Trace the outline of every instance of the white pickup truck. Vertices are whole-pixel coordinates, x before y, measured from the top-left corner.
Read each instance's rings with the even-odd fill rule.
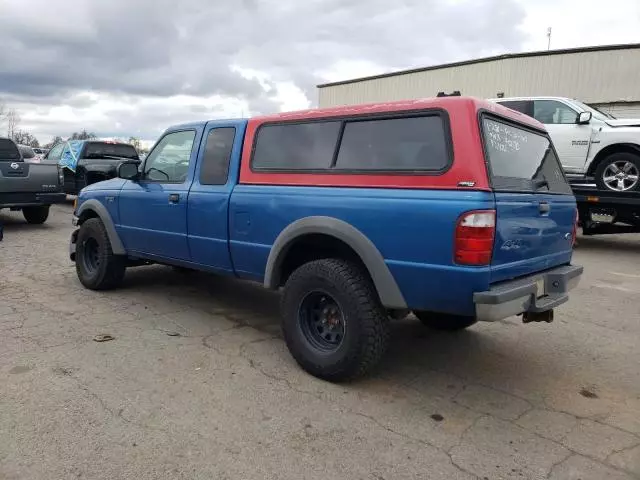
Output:
[[[545,125],[553,141],[564,170],[567,174],[594,177],[598,188],[618,192],[640,192],[640,119],[617,119],[577,100],[561,97],[513,97],[490,99],[495,102],[533,117]]]

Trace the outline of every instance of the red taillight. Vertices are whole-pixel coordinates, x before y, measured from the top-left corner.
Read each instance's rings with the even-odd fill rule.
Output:
[[[482,266],[491,264],[492,254],[495,234],[496,214],[494,210],[470,211],[462,215],[459,219],[456,227],[454,255],[456,264]]]

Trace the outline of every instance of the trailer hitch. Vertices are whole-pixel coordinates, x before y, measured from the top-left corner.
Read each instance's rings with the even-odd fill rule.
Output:
[[[551,323],[554,319],[554,309],[549,310],[540,312],[527,312],[523,313],[523,323],[542,322]]]

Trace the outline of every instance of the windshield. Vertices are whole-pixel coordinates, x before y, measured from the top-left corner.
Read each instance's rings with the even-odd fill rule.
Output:
[[[596,108],[574,99],[571,99],[571,102],[576,106],[584,110],[592,113],[593,117],[599,120],[604,121],[611,119],[616,119],[613,115],[605,113]]]
[[[486,153],[494,190],[498,191],[521,192],[546,192],[560,194],[572,194],[572,191],[564,175],[549,138],[540,133],[536,133],[528,129],[487,117],[482,117],[482,130]]]
[[[133,159],[139,159],[136,149],[131,144],[121,144],[101,142],[91,142],[86,145],[86,150],[83,156],[86,158],[106,158],[115,157]]]

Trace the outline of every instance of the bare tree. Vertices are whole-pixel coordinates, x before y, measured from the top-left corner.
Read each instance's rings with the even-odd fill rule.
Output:
[[[4,124],[6,112],[6,108],[4,103],[0,100],[0,128]]]
[[[45,148],[49,149],[58,144],[63,142],[64,140],[63,138],[59,136],[55,136],[50,142],[44,145],[44,149]]]
[[[95,139],[96,137],[95,133],[91,132],[89,132],[85,129],[81,130],[83,131],[77,132],[73,132],[69,140],[86,140]]]
[[[33,135],[28,132],[24,131],[19,131],[15,133],[13,138],[16,143],[23,145],[27,145],[31,147],[39,147],[39,141]]]
[[[141,142],[139,138],[135,137],[130,137],[128,141],[128,143],[132,145],[138,152],[141,150]]]
[[[7,136],[13,139],[17,133],[19,124],[21,119],[20,116],[16,110],[12,108],[13,109],[9,109],[6,115],[7,127]]]

